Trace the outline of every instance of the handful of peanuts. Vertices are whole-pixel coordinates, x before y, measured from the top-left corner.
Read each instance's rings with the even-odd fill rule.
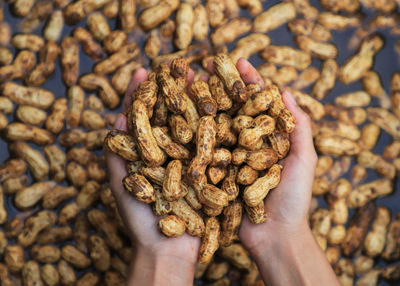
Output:
[[[215,74],[210,77],[208,81],[196,80],[188,87],[189,64],[187,60],[179,58],[173,60],[170,67],[162,63],[156,71],[150,74],[148,80],[141,83],[132,95],[132,104],[126,112],[128,123],[128,132],[113,130],[109,132],[105,140],[106,148],[124,158],[127,162],[128,176],[123,179],[124,188],[139,201],[153,205],[154,215],[161,216],[158,225],[162,233],[169,237],[181,236],[186,232],[190,235],[202,238],[199,257],[199,262],[204,264],[208,263],[219,246],[230,246],[236,239],[242,218],[243,206],[251,222],[258,224],[265,222],[267,218],[264,208],[264,198],[279,184],[282,166],[278,164],[278,160],[284,158],[290,150],[289,134],[295,129],[295,119],[289,110],[285,109],[278,86],[270,85],[264,90],[257,84],[245,85],[236,67],[229,56],[225,54],[219,54],[214,57]],[[204,218],[197,212],[201,210]]]
[[[134,248],[131,243],[110,187],[104,155],[101,150],[121,104],[121,96],[126,93],[132,74],[140,67],[155,71],[141,89],[158,89],[157,95],[142,101],[148,112],[126,115],[149,119],[153,137],[159,149],[155,155],[140,152],[131,129],[128,138],[124,132],[113,131],[116,142],[127,142],[128,170],[146,179],[155,192],[154,211],[162,215],[160,227],[166,233],[189,231],[184,220],[195,212],[203,229],[192,232],[203,236],[203,251],[213,250],[218,241],[219,249],[209,263],[197,263],[193,285],[264,286],[257,267],[239,240],[225,247],[232,240],[228,230],[239,224],[243,210],[257,222],[265,221],[265,210],[247,205],[244,191],[272,170],[278,172],[277,163],[263,170],[265,158],[273,155],[260,151],[270,147],[280,159],[287,151],[289,141],[278,120],[285,117],[271,114],[275,108],[262,93],[279,94],[274,86],[290,91],[299,106],[311,117],[314,143],[319,156],[312,191],[314,196],[308,213],[312,233],[344,286],[386,285],[400,281],[400,224],[398,175],[400,171],[400,60],[399,0],[299,0],[277,1],[247,0],[0,0],[0,128],[2,139],[0,174],[0,285],[19,285],[125,285]],[[225,71],[191,87],[184,83],[185,71],[160,65],[182,57],[189,62],[196,80],[207,74],[207,63],[219,53],[227,53],[235,65],[240,57],[251,60],[268,89],[260,92],[250,85],[242,92],[243,84]],[[201,117],[212,116],[217,128],[211,163],[204,167],[200,163],[211,154],[202,152],[197,156],[197,129]],[[264,145],[258,150],[251,149],[256,124],[266,119],[265,115],[275,118],[275,132],[263,137]],[[227,206],[221,208],[212,195],[230,188]],[[165,198],[162,190],[169,163],[173,162],[167,175],[170,201]],[[158,166],[147,166],[153,160],[166,160]],[[176,97],[163,95],[175,94],[175,90],[187,92]],[[258,201],[260,193],[247,201]],[[222,161],[230,157],[230,163],[213,163]],[[184,195],[182,199],[173,201],[174,196]],[[181,177],[170,171],[181,170]]]

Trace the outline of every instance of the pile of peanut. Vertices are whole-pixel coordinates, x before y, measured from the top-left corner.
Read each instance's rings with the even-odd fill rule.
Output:
[[[155,215],[165,216],[159,220],[159,228],[166,236],[175,237],[183,235],[187,231],[191,236],[203,237],[199,254],[199,263],[206,264],[210,262],[219,245],[226,247],[231,245],[237,237],[242,218],[242,196],[246,212],[251,222],[259,224],[265,222],[264,197],[279,184],[282,166],[276,163],[286,156],[290,149],[289,133],[295,129],[295,118],[285,107],[278,87],[273,84],[262,90],[258,84],[244,84],[239,72],[227,54],[217,54],[213,60],[216,74],[211,76],[208,81],[196,80],[187,88],[189,65],[186,59],[173,59],[170,69],[167,64],[161,64],[157,70],[149,75],[149,80],[141,83],[132,96],[133,103],[127,112],[128,132],[113,130],[106,137],[104,146],[127,160],[129,175],[123,179],[124,188],[138,200],[148,204],[152,203]],[[201,209],[206,216],[204,220],[196,211]],[[215,218],[223,213],[220,219]]]
[[[399,0],[293,0],[282,2],[250,0],[4,0],[0,4],[0,127],[2,138],[0,176],[0,285],[124,285],[132,255],[132,248],[108,183],[107,171],[102,150],[105,138],[113,125],[133,73],[140,67],[148,68],[151,77],[133,95],[139,99],[126,113],[129,122],[139,119],[153,135],[153,141],[140,143],[156,152],[146,155],[138,144],[133,123],[128,134],[112,130],[107,140],[126,144],[107,145],[127,157],[129,176],[123,181],[129,192],[143,200],[154,201],[154,211],[162,215],[170,211],[164,208],[169,204],[178,219],[162,218],[160,224],[161,230],[169,235],[183,232],[210,237],[212,244],[202,243],[202,262],[209,260],[217,242],[216,233],[207,231],[220,223],[221,245],[209,263],[197,264],[194,285],[263,285],[256,266],[232,232],[233,226],[224,223],[224,218],[243,207],[256,223],[267,219],[260,203],[266,194],[248,191],[269,172],[281,172],[277,162],[289,149],[286,133],[271,133],[261,141],[249,142],[251,134],[262,138],[265,131],[254,126],[274,118],[276,131],[287,128],[268,104],[279,102],[279,90],[288,89],[312,119],[315,143],[319,156],[313,189],[313,203],[310,210],[310,224],[314,235],[343,285],[384,285],[400,281],[400,231],[399,194],[396,182],[400,168],[400,52]],[[201,81],[210,60],[218,61],[220,56],[230,72],[240,57],[248,59],[255,65],[265,83],[265,91],[254,85],[245,86],[238,75],[228,75],[223,69],[210,77],[207,83]],[[214,148],[197,150],[197,140],[203,140],[215,133]],[[140,196],[136,182],[147,179],[146,192],[153,187],[154,197]],[[188,63],[195,73],[195,84],[185,91]],[[271,166],[258,159],[274,156],[267,148],[273,149],[275,155]],[[204,223],[196,210],[200,208],[209,219]],[[236,92],[233,80],[239,81],[242,92]],[[278,95],[271,101],[263,101],[266,94]],[[240,188],[240,197],[232,201]],[[171,201],[161,199],[169,194]]]

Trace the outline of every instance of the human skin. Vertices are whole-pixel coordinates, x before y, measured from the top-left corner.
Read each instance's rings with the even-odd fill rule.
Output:
[[[317,157],[313,144],[310,118],[299,108],[290,93],[283,92],[283,100],[287,108],[293,113],[297,123],[295,130],[290,136],[291,150],[288,156],[280,163],[284,165],[280,185],[270,193],[264,203],[268,218],[264,224],[254,225],[244,216],[239,234],[242,244],[246,247],[257,264],[264,281],[268,285],[323,285],[340,285],[325,256],[324,252],[320,249],[312,235],[308,222],[307,214],[312,196],[311,190]],[[123,188],[122,179],[126,176],[125,161],[116,154],[105,151],[110,177],[110,186],[116,198],[121,215],[127,227],[134,251],[127,285],[193,285],[193,277],[201,239],[185,235],[175,238],[165,238],[156,227],[158,220],[149,206],[136,200]],[[240,59],[236,65],[245,83],[257,83],[263,86],[263,81],[252,65],[246,59]],[[147,80],[147,72],[143,69],[138,69],[134,75],[123,103],[123,109],[130,105],[132,93],[142,81]],[[126,117],[119,113],[114,128],[127,131]],[[189,84],[194,80],[193,71],[189,71]],[[207,70],[213,74],[213,66],[211,61]]]

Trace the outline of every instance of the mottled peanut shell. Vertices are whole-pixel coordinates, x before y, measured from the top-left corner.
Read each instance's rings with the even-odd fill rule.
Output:
[[[185,111],[186,107],[186,102],[183,95],[183,91],[181,87],[179,87],[177,83],[174,79],[170,73],[170,70],[168,66],[162,64],[159,69],[156,75],[157,80],[163,97],[164,97],[166,106],[172,113],[177,114],[181,114]]]
[[[366,254],[370,257],[375,257],[380,254],[381,254],[383,250],[386,243],[386,236],[388,228],[390,221],[390,212],[387,208],[383,207],[379,207],[377,210],[375,219],[374,220],[370,231],[367,235],[364,242],[364,247]]]
[[[294,67],[299,70],[304,70],[311,65],[311,55],[301,50],[296,49],[289,46],[278,46],[270,45],[263,50],[260,55],[264,59],[271,63],[278,65],[290,66]]]
[[[79,49],[78,42],[74,38],[70,37],[65,37],[61,44],[61,63],[63,70],[62,76],[64,83],[68,86],[73,85],[77,80],[79,72]]]
[[[31,87],[27,87],[11,82],[7,82],[2,85],[1,91],[3,95],[7,97],[14,102],[18,104],[22,104],[31,106],[43,109],[48,109],[54,100],[54,94],[47,90],[39,88]]]
[[[225,247],[231,245],[233,241],[238,234],[239,229],[242,219],[242,215],[243,209],[241,201],[234,201],[224,209],[223,213],[223,217],[221,223],[221,233],[219,241],[220,245]]]
[[[182,116],[178,115],[171,115],[169,119],[169,125],[171,129],[171,134],[173,139],[182,144],[186,144],[190,142],[191,141],[193,137],[193,133],[185,119]]]
[[[154,138],[147,113],[146,105],[140,100],[135,100],[133,104],[132,103],[131,117],[127,118],[132,120],[133,130],[134,136],[137,146],[140,155],[144,163],[149,166],[154,166],[161,165],[165,160],[165,156],[161,149],[158,146],[155,138]]]
[[[199,198],[202,203],[209,207],[213,208],[217,208],[224,207],[228,205],[228,196],[225,192],[218,188],[213,185],[207,184],[203,189]]]
[[[358,154],[361,150],[360,145],[356,142],[352,140],[335,135],[331,136],[322,134],[324,135],[317,136],[315,140],[315,145],[318,151],[319,151],[323,154],[330,155],[335,155],[339,156],[346,155],[353,155]]]
[[[385,109],[376,107],[369,107],[371,108],[367,108],[368,119],[377,125],[388,133],[396,139],[400,139],[400,120],[393,114],[389,111]]]
[[[296,17],[296,11],[295,6],[291,3],[287,3],[283,2],[275,5],[271,7],[263,13],[258,16],[254,19],[254,24],[253,31],[258,32],[264,33],[274,29],[282,25],[292,19]]]
[[[111,151],[119,155],[125,159],[129,161],[135,161],[139,160],[139,156],[136,150],[136,145],[133,137],[126,132],[117,130],[113,130],[108,133],[106,138],[104,142],[106,148]]]
[[[56,208],[59,204],[70,199],[71,199],[76,196],[78,192],[75,187],[71,186],[67,187],[63,186],[56,186],[49,191],[43,196],[42,200],[42,204],[43,208],[48,209],[52,209]]]
[[[204,81],[200,80],[196,80],[191,86],[191,90],[192,94],[196,101],[198,111],[201,116],[205,116],[209,115],[214,117],[216,114],[218,109],[218,105],[214,98],[212,97],[208,84]]]
[[[50,286],[54,286],[59,284],[60,276],[57,269],[54,265],[50,264],[44,264],[40,269],[40,274],[41,278],[46,285]]]
[[[126,190],[132,194],[135,198],[142,202],[146,203],[150,203],[155,201],[155,194],[153,186],[148,182],[146,178],[138,174],[133,174],[129,175],[123,179],[123,183]]]
[[[242,166],[237,173],[236,180],[237,183],[241,185],[249,185],[253,184],[258,177],[258,171],[254,170],[254,169],[247,165]]]
[[[359,79],[370,69],[373,64],[373,58],[374,54],[382,48],[383,44],[383,39],[378,34],[373,34],[373,35],[366,37],[361,44],[359,51],[348,60],[346,62],[339,70],[339,78],[343,83],[348,84],[355,81]]]
[[[46,119],[47,115],[44,111],[38,108],[30,106],[25,105],[21,105],[17,108],[16,113],[16,115],[18,119],[24,123],[34,125],[41,126]],[[11,111],[13,108],[11,101],[10,100],[11,106]],[[4,113],[9,113],[6,109]],[[8,99],[4,97],[4,99]]]
[[[224,54],[219,54],[214,57],[215,72],[221,79],[230,97],[235,100],[241,102],[245,102],[247,99],[247,95],[244,83],[241,78],[239,73],[234,64],[228,56]]]
[[[164,198],[169,201],[173,201],[177,200],[186,195],[183,188],[181,188],[182,166],[181,161],[177,160],[172,160],[167,166],[165,173],[162,191]]]
[[[157,4],[150,7],[144,10],[139,17],[138,21],[143,29],[147,31],[152,29],[156,27],[169,17],[178,7],[180,2],[177,0],[165,0],[167,1],[162,1]]]
[[[239,114],[247,115],[249,116],[253,116],[257,115],[262,112],[268,110],[268,109],[273,103],[273,98],[272,93],[277,91],[277,89],[273,88],[272,84],[271,86],[267,87],[267,89],[261,91],[254,94],[250,97],[239,111]]]
[[[87,272],[81,277],[77,280],[76,286],[84,286],[88,285],[90,286],[94,286],[98,284],[100,280],[100,275],[94,272]]]
[[[90,259],[82,252],[74,246],[72,245],[66,245],[61,248],[61,254],[63,259],[70,263],[75,267],[79,269],[84,269],[88,267],[91,263]]]
[[[251,207],[246,204],[244,204],[244,206],[247,216],[252,223],[256,224],[260,224],[264,223],[267,219],[267,215],[265,212],[264,206],[264,202],[262,200],[257,206]]]
[[[110,267],[111,259],[109,250],[107,245],[103,238],[96,234],[95,235],[91,235],[88,239],[88,246],[90,257],[92,261],[94,267],[99,271],[107,271]]]
[[[275,119],[267,115],[260,115],[254,120],[255,126],[252,128],[245,128],[240,132],[238,141],[239,145],[249,150],[257,150],[261,148],[263,141],[263,137],[268,135],[275,131]]]
[[[211,94],[217,105],[218,109],[224,111],[229,110],[232,106],[232,100],[227,94],[224,88],[223,82],[221,80],[218,76],[214,75],[210,76],[210,77],[208,81],[209,87]]]
[[[52,225],[56,222],[56,214],[48,211],[41,211],[25,220],[25,227],[23,231],[19,234],[17,238],[19,245],[26,247],[32,245],[35,241],[40,231]]]
[[[24,265],[22,269],[22,280],[24,285],[41,285],[42,283],[40,275],[40,271],[38,263],[32,260],[31,261],[27,261]]]
[[[388,179],[379,179],[374,181],[361,185],[356,188],[352,190],[347,198],[347,203],[349,207],[360,207],[366,205],[370,201],[377,197],[387,195],[393,192],[393,183]]]
[[[188,205],[184,199],[180,199],[177,201],[171,202],[172,210],[174,214],[185,222],[185,224],[188,234],[198,237],[202,237],[205,229],[204,222],[202,218]]]
[[[221,46],[230,43],[240,36],[250,31],[251,27],[251,23],[248,19],[241,17],[236,17],[229,22],[215,29],[213,33],[211,34],[210,39],[214,46]]]
[[[152,129],[152,133],[155,139],[158,146],[166,152],[168,156],[172,157],[172,158],[180,160],[189,159],[190,155],[190,153],[188,149],[180,144],[174,142],[167,132],[161,127],[153,127]]]
[[[32,185],[28,187],[24,188],[17,192],[16,196],[15,197],[15,203],[17,207],[21,209],[25,209],[33,206],[51,189],[55,186],[55,182],[50,181],[48,182],[39,182]]]
[[[49,167],[48,163],[43,156],[38,150],[34,149],[27,144],[19,141],[14,143],[9,146],[10,150],[27,163],[32,173],[34,178],[39,181],[44,180],[48,175],[49,171]]]
[[[227,173],[227,170],[223,167],[213,167],[209,166],[207,169],[206,174],[208,179],[212,184],[217,185],[220,181],[224,179]]]
[[[160,189],[159,188],[154,186],[155,192],[155,201],[153,206],[153,210],[154,214],[158,216],[162,216],[167,214],[171,212],[172,210],[170,203],[170,202],[165,199]]]
[[[196,142],[197,149],[196,150],[196,155],[191,162],[187,171],[187,176],[191,183],[199,183],[204,175],[207,166],[212,160],[214,148],[216,141],[216,124],[212,116],[204,116],[200,119],[198,129],[197,128]]]
[[[14,122],[9,124],[4,130],[4,134],[6,138],[11,141],[30,141],[38,145],[45,145],[54,143],[54,138],[52,134],[48,131],[44,129],[18,122]]]
[[[266,175],[262,177],[257,179],[252,185],[247,187],[244,191],[244,199],[247,205],[253,207],[257,206],[266,196],[270,190],[274,188],[279,184],[280,180],[280,176],[282,167],[275,163],[268,171]]]
[[[115,71],[127,62],[134,58],[139,54],[139,50],[138,46],[134,43],[130,43],[132,44],[127,44],[121,48],[121,49],[102,61],[95,65],[94,70],[95,73],[104,75],[105,74],[109,74]]]
[[[214,217],[209,217],[206,221],[205,229],[203,238],[202,239],[199,251],[199,260],[198,258],[199,263],[206,264],[210,262],[216,250],[218,249],[219,245],[220,226],[218,219]]]
[[[235,165],[239,165],[245,163],[251,167],[256,170],[264,170],[270,167],[278,161],[278,157],[274,150],[270,148],[263,148],[259,150],[253,151],[248,151],[241,147],[235,149],[232,153],[232,163]]]
[[[382,253],[382,258],[389,261],[393,261],[399,258],[400,256],[400,242],[399,244],[400,238],[399,240],[400,234],[400,217],[398,214],[395,219],[390,223],[387,234],[386,239],[386,244],[384,249]]]
[[[136,100],[140,100],[146,105],[148,112],[149,119],[151,117],[152,117],[153,112],[153,108],[156,103],[157,99],[158,86],[157,86],[156,82],[152,81],[143,81],[135,91],[132,97],[136,99]]]
[[[20,271],[23,267],[25,261],[23,249],[18,245],[8,245],[5,250],[4,255],[4,261],[9,271],[12,272],[16,273]]]
[[[60,275],[60,282],[64,285],[73,285],[75,284],[77,279],[76,276],[74,269],[64,260],[60,260],[57,268]]]
[[[216,143],[221,144],[227,146],[231,146],[235,145],[237,141],[237,137],[235,133],[233,132],[232,128],[233,122],[231,118],[228,114],[222,113],[221,113],[216,116],[215,121],[217,125]]]
[[[57,262],[60,258],[61,254],[60,249],[56,247],[51,245],[45,245],[41,246],[37,245],[35,245],[31,248],[30,253],[31,257],[38,262],[43,263],[53,263]]]
[[[176,16],[176,29],[175,33],[174,43],[179,50],[187,49],[192,40],[193,33],[194,13],[193,9],[191,5],[187,3],[181,3],[177,11]]]
[[[251,265],[251,260],[243,246],[240,244],[236,243],[226,247],[221,247],[218,252],[219,256],[225,259],[235,267],[239,269],[244,270],[249,269]]]
[[[355,214],[350,221],[350,223],[344,240],[341,245],[341,248],[344,255],[349,256],[353,256],[358,249],[361,245],[363,241],[368,230],[370,224],[375,215],[376,211],[376,207],[373,201],[358,209]]]
[[[158,223],[158,226],[161,232],[165,235],[169,237],[175,237],[182,236],[185,232],[185,224],[183,220],[174,215],[169,215],[169,216],[161,218]]]

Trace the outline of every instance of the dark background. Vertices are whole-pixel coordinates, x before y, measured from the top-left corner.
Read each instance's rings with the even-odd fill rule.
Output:
[[[389,29],[377,31],[384,36],[385,42],[384,46],[375,57],[374,65],[372,69],[377,72],[381,77],[383,85],[387,93],[390,94],[390,78],[395,71],[400,72],[400,60],[394,49],[394,46],[399,37],[394,36],[389,34]],[[355,28],[342,31],[332,31],[333,41],[337,46],[339,50],[337,61],[340,66],[357,51],[355,50],[349,50],[347,46],[350,39],[356,29]],[[66,93],[66,88],[61,79],[61,73],[58,61],[56,71],[41,87],[52,91],[56,97],[64,97]],[[287,28],[287,24],[267,34],[271,39],[271,44],[276,45],[288,45],[295,46],[294,41],[294,37]],[[390,195],[376,200],[377,205],[382,205],[388,207],[392,212],[392,218],[400,209],[400,199],[399,184],[396,177],[395,182],[395,191]],[[335,87],[323,100],[324,103],[332,103],[335,97],[344,93],[362,89],[360,81],[347,85],[337,81]],[[12,16],[6,4],[4,6],[4,21],[10,24],[14,33],[19,31],[21,19]],[[392,141],[391,136],[382,131],[377,145],[372,151],[382,155],[384,147]],[[91,72],[93,61],[81,51],[80,58],[80,68],[81,74]],[[12,196],[7,196],[6,205],[8,213],[8,217],[11,218],[16,215],[23,216],[28,215],[23,213],[15,208],[12,200]],[[129,37],[131,41],[136,41],[139,46],[143,48],[144,41],[147,36],[137,28]],[[7,144],[3,139],[0,139],[0,161],[3,162],[9,158],[9,154]],[[85,19],[78,24],[72,27],[65,24],[62,37],[71,34],[72,30],[78,26],[85,26]],[[250,62],[256,66],[266,62],[257,55],[250,57]],[[365,16],[364,24],[374,15],[374,11],[369,11],[363,8],[361,13]],[[369,170],[368,175],[367,182],[374,180],[378,177],[374,171]],[[270,0],[263,3],[265,9],[279,2]],[[115,29],[118,25],[118,21],[114,19],[109,21],[111,29]],[[311,4],[322,10],[318,0],[310,0]],[[320,206],[327,207],[326,203],[322,197],[318,198]],[[312,65],[320,68],[321,61],[314,59]],[[250,17],[248,11],[242,9],[241,16]],[[384,261],[378,258],[377,265],[381,266],[386,265]],[[43,26],[43,24],[33,32],[41,34]],[[377,101],[374,97],[370,106],[379,106]],[[240,38],[228,45],[230,51]],[[9,122],[13,121],[14,115],[8,116]],[[163,48],[167,50],[174,49],[171,45]],[[389,285],[381,281],[378,285]],[[144,59],[146,67],[149,62]],[[399,7],[397,7],[397,14],[399,14]],[[304,91],[309,91],[310,87]],[[348,172],[345,177],[349,176]]]

